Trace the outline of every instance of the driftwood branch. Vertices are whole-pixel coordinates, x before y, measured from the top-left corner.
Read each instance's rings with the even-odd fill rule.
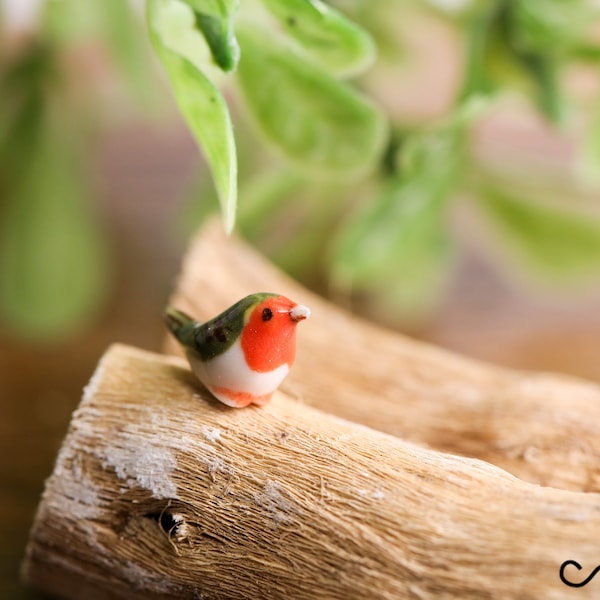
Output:
[[[75,415],[43,497],[31,535],[24,572],[29,582],[51,593],[74,599],[137,598],[386,598],[538,598],[598,597],[597,581],[573,591],[559,579],[560,564],[569,559],[577,560],[587,572],[600,561],[600,496],[541,487],[520,480],[485,462],[435,452],[324,413],[277,393],[266,408],[229,409],[209,398],[182,360],[115,346],[105,355]],[[420,355],[443,362],[444,356],[423,348]],[[463,378],[468,365],[447,358]],[[572,565],[564,572],[576,581],[583,578]],[[368,404],[376,393],[360,400]]]
[[[298,361],[282,390],[266,408],[229,409],[210,398],[179,357],[159,356],[117,345],[105,355],[76,413],[41,502],[30,538],[24,572],[29,583],[66,598],[396,598],[556,598],[597,596],[600,578],[574,590],[560,578],[576,583],[585,579],[600,561],[600,388],[560,376],[518,373],[464,359],[370,325],[330,305],[290,281],[239,241],[225,239],[214,225],[205,229],[190,248],[173,304],[202,319],[212,316],[248,292],[276,290],[312,307],[313,315],[299,333]]]
[[[394,435],[440,450],[483,459],[503,468],[525,480],[559,488],[583,491],[600,491],[600,387],[558,375],[522,373],[497,368],[466,359],[390,332],[351,316],[309,292],[282,274],[242,242],[225,238],[219,223],[212,223],[199,234],[189,250],[172,304],[202,319],[213,316],[245,294],[257,291],[277,291],[311,307],[313,315],[298,334],[298,359],[283,388],[289,395],[317,408]],[[168,352],[179,353],[179,348],[169,340],[166,347]]]

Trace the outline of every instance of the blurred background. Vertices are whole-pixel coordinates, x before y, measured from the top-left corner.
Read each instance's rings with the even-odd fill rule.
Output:
[[[327,3],[340,10],[323,26],[342,40],[363,44],[352,64],[312,55],[311,40],[291,40],[284,23],[312,23],[310,14],[278,15],[275,0],[245,1],[239,15],[254,27],[275,26],[282,43],[255,47],[247,33],[242,40],[239,77],[210,72],[229,105],[235,127],[240,185],[236,231],[298,280],[344,307],[406,334],[484,360],[520,369],[549,370],[600,381],[600,27],[597,2],[572,1],[344,0]],[[171,290],[189,237],[219,205],[211,172],[173,99],[170,85],[148,41],[143,2],[67,0],[3,0],[0,15],[0,598],[39,598],[18,583],[18,572],[34,511],[74,408],[103,351],[117,341],[160,352],[164,331],[160,315]],[[317,124],[308,152],[279,124],[297,119]],[[164,0],[164,6],[176,8],[172,27],[194,29],[176,0]],[[261,111],[265,88],[276,131]],[[262,13],[265,5],[282,21],[274,25]]]

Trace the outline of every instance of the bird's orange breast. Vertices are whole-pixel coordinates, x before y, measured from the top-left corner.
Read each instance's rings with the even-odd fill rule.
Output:
[[[251,313],[250,318],[242,332],[241,339],[241,344],[246,361],[250,369],[257,372],[269,372],[286,363],[291,367],[295,360],[296,348],[296,324],[289,318],[289,311],[293,303],[285,299],[290,305],[284,314],[276,298],[268,302],[273,312],[273,319],[265,323],[262,318],[262,310],[267,303],[260,306]]]

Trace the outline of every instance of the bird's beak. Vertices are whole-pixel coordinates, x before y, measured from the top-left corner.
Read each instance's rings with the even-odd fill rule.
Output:
[[[289,313],[292,321],[297,322],[304,320],[310,317],[311,312],[309,308],[298,304],[291,309]]]

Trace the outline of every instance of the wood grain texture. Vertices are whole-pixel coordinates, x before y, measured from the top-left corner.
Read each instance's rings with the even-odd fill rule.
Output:
[[[437,449],[486,460],[525,480],[559,488],[583,491],[600,491],[600,386],[564,376],[517,372],[486,365],[407,338],[356,318],[311,293],[281,273],[240,240],[226,238],[219,223],[212,222],[202,230],[191,244],[171,304],[202,320],[212,317],[246,294],[258,291],[273,291],[285,294],[312,309],[312,318],[298,328],[298,361],[282,388],[291,396],[307,404],[350,420]],[[167,353],[180,354],[180,348],[170,338],[166,344]]]
[[[296,401],[280,391],[266,408],[230,409],[214,401],[192,377],[184,361],[115,345],[105,354],[74,417],[40,505],[32,532],[24,571],[28,581],[50,593],[73,599],[142,598],[236,599],[241,598],[384,598],[491,598],[550,599],[597,597],[597,582],[576,590],[564,587],[558,576],[560,564],[571,557],[589,569],[600,560],[600,496],[541,487],[522,481],[485,462],[440,453],[329,415]]]

